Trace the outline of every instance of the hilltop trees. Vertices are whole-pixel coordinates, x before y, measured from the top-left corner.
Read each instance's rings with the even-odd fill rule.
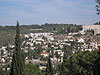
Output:
[[[21,44],[20,33],[20,29],[18,21],[17,20],[16,32],[15,45],[15,49],[13,53],[12,61],[11,66],[11,71],[10,75],[24,75],[24,70],[25,66],[24,68],[25,64],[24,53],[21,49]]]

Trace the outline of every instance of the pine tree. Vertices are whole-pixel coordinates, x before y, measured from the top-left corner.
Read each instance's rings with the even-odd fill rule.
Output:
[[[18,21],[17,20],[16,32],[15,45],[15,49],[13,53],[12,61],[11,66],[11,71],[10,75],[24,75],[24,70],[25,66],[24,68],[25,64],[24,53],[21,49],[21,44],[20,33],[20,29]]]
[[[72,50],[70,46],[64,45],[63,53],[64,51],[63,61],[61,65],[60,64],[60,68],[59,75],[65,75],[63,74],[67,75],[65,74],[66,72],[65,73],[66,69],[65,67],[66,65],[66,59],[70,58],[72,54]]]
[[[47,62],[46,70],[46,74],[44,75],[53,75],[53,69],[50,57],[49,55]]]
[[[61,65],[60,66],[59,75],[64,75],[65,65],[66,62],[65,62],[67,58],[66,53],[66,49],[64,47],[64,52],[63,61]]]

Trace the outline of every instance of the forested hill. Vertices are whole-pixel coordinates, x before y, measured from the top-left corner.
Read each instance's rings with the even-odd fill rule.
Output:
[[[80,25],[66,24],[51,24],[45,23],[47,24],[39,25],[21,25],[21,34],[35,33],[38,32],[36,33],[41,32],[52,32],[56,31],[58,33],[63,34],[71,32],[76,32],[80,30],[82,30],[82,26]],[[0,46],[7,45],[9,43],[10,44],[14,43],[15,33],[16,27],[14,26],[0,26]]]
[[[43,25],[21,25],[21,32],[24,33],[36,32],[40,32],[38,31],[43,32],[53,32],[55,30],[59,32],[61,30],[67,30],[68,29],[72,32],[76,32],[82,29],[82,27],[83,26],[79,25],[74,24],[76,25],[70,24],[50,24],[46,23]],[[15,32],[15,26],[0,26],[0,34],[4,32],[6,33],[6,32],[10,33],[11,32]],[[43,29],[41,31],[39,30],[33,30],[33,31],[30,29]]]

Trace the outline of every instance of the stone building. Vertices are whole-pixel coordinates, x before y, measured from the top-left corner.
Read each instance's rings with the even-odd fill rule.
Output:
[[[90,30],[94,30],[94,34],[97,35],[95,34],[100,34],[100,25],[83,25],[83,30],[85,31]]]

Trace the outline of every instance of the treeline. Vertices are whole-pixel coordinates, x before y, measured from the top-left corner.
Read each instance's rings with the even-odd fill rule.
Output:
[[[54,30],[58,31],[62,30],[66,30],[69,29],[70,31],[71,32],[76,32],[80,30],[82,30],[82,25],[70,24],[50,24],[46,23],[42,25],[22,25],[20,26],[21,30],[21,34],[22,32],[23,34],[33,32],[33,33],[36,32],[53,32]],[[8,33],[6,32],[10,33],[13,32],[14,33],[15,32],[15,28],[17,27],[13,26],[0,26],[0,34],[3,33]],[[43,29],[39,31],[40,30],[33,30],[33,31],[29,29]],[[72,30],[73,30],[74,31],[72,31]]]
[[[77,31],[82,30],[82,25],[70,24],[50,24],[46,23],[42,25],[22,25],[20,26],[21,30],[21,34],[35,33],[44,32],[56,32],[58,34],[64,34],[72,32],[79,32]],[[14,26],[0,26],[0,47],[3,46],[7,45],[9,43],[10,44],[14,44],[15,33],[16,27]],[[35,29],[42,29],[40,30],[33,30]]]

